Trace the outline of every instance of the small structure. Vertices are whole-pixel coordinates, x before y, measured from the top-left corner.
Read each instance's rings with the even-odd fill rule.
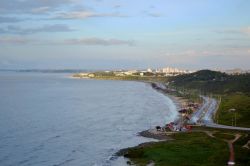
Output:
[[[185,108],[178,111],[178,112],[182,114],[188,114],[188,112],[189,110]]]
[[[163,130],[162,129],[160,126],[156,126],[156,130],[159,131]]]

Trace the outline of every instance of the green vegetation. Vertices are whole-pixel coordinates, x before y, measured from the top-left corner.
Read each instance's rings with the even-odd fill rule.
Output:
[[[89,73],[90,75],[93,74],[93,77],[89,77],[94,79],[109,80],[119,80],[136,81],[141,81],[158,82],[165,82],[167,81],[167,77],[159,76],[161,75],[157,76],[145,73],[145,75],[143,76],[141,76],[137,73],[136,73],[132,75],[124,75],[120,76],[115,74],[115,72],[95,72],[93,73]],[[82,77],[80,73],[76,73],[78,74],[74,74],[73,77]]]
[[[132,162],[138,165],[145,165],[151,161],[152,161],[158,166],[192,166],[200,165],[205,166],[217,165],[219,166],[224,165],[227,163],[229,152],[227,145],[224,141],[217,140],[208,136],[204,133],[194,132],[196,133],[180,133],[173,135],[174,141],[169,141],[154,143],[150,145],[139,147],[129,149],[126,157],[130,158]]]
[[[197,72],[189,74],[181,75],[173,77],[170,78],[171,85],[180,88],[189,89],[193,89],[199,91],[204,94],[208,93],[219,94],[224,94],[240,92],[245,93],[250,93],[250,74],[232,75],[228,75],[224,73],[214,71],[206,70],[202,70]]]
[[[231,140],[235,138],[235,134],[241,134],[241,138],[234,143],[236,165],[244,166],[250,164],[250,150],[244,147],[243,147],[250,138],[249,133],[243,132],[233,131],[221,129],[212,129],[207,131],[214,132],[213,136],[215,136],[215,139],[209,136],[202,132],[200,132],[198,127],[196,132],[186,133],[177,133],[171,136],[176,140],[153,143],[147,145],[143,145],[133,148],[129,148],[125,154],[125,157],[128,157],[131,161],[137,165],[142,166],[146,165],[153,161],[156,166],[197,166],[217,166],[226,165],[229,158],[229,150],[227,142],[224,140]]]
[[[250,127],[250,96],[249,96],[245,94],[240,93],[236,94],[232,94],[224,95],[223,94],[220,106],[216,116],[216,121],[221,124],[230,125],[235,125],[235,115],[236,117],[236,126],[246,127]]]
[[[167,78],[165,77],[144,76],[142,77],[143,76],[130,75],[132,76],[127,75],[129,76],[106,76],[102,75],[98,76],[98,75],[93,78],[95,79],[111,80],[120,80],[135,81],[142,81],[157,82],[166,82]]]
[[[249,121],[250,113],[250,74],[230,75],[223,73],[214,71],[206,70],[202,70],[191,74],[181,75],[174,77],[169,78],[170,86],[174,87],[180,91],[192,91],[195,93],[209,95],[207,94],[212,94],[216,97],[221,96],[221,101],[219,109],[217,112],[216,119],[217,123],[228,125],[235,125],[235,114],[236,116],[236,126],[246,127],[250,127],[250,119]],[[231,111],[235,108],[236,112]]]
[[[244,166],[249,166],[250,164],[250,149],[248,149],[244,147],[243,147],[250,139],[250,135],[248,134],[243,134],[239,140],[234,143],[235,157],[236,162],[237,164],[235,165]]]
[[[174,140],[151,143],[132,148],[128,148],[125,153],[121,152],[124,156],[128,158],[137,165],[146,165],[153,161],[156,166],[217,166],[226,165],[229,158],[229,149],[226,140],[232,140],[236,138],[236,134],[241,134],[241,138],[234,143],[234,148],[236,165],[245,166],[250,165],[250,149],[243,146],[250,140],[249,132],[244,131],[240,131],[225,129],[219,129],[200,127],[193,127],[194,132],[186,133],[178,133],[171,136]],[[201,102],[199,95],[202,94],[208,95],[212,94],[215,98],[221,98],[221,103],[216,115],[215,120],[219,123],[227,125],[232,125],[232,119],[235,126],[235,115],[237,121],[236,126],[250,127],[250,74],[232,75],[228,75],[224,73],[206,70],[202,70],[194,73],[170,77],[159,76],[147,74],[141,76],[137,73],[133,75],[125,75],[119,76],[112,72],[96,72],[92,78],[96,79],[115,80],[128,80],[135,81],[160,82],[168,84],[168,90],[170,94],[185,98],[190,101]],[[210,133],[209,135],[205,134],[204,131]],[[211,137],[212,134],[215,137]]]
[[[233,140],[235,137],[235,135],[230,133],[231,134],[225,133],[216,133],[212,135],[215,136],[217,138],[225,140]]]

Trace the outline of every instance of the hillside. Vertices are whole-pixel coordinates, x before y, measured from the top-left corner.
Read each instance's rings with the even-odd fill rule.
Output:
[[[193,89],[201,91],[202,93],[206,93],[225,94],[239,92],[249,94],[250,92],[250,74],[233,75],[229,75],[224,73],[214,71],[206,70],[202,70],[194,73],[176,76],[169,79],[171,85],[182,88],[189,89]]]
[[[237,117],[237,122],[237,126],[246,127],[250,127],[249,119],[250,113],[250,74],[233,75],[229,75],[224,73],[214,71],[206,70],[203,70],[190,74],[176,76],[169,79],[171,85],[175,87],[180,88],[196,90],[203,94],[209,93],[210,94],[220,95],[221,101],[219,108],[215,117],[216,122],[222,124],[229,125],[236,124],[235,119],[232,123],[232,117]],[[230,111],[230,109],[235,109],[237,116],[236,116],[234,112]]]

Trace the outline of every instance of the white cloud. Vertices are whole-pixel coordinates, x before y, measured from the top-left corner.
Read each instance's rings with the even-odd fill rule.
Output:
[[[250,52],[249,48],[241,47],[226,47],[222,48],[200,49],[196,50],[194,49],[178,51],[169,51],[162,55],[162,58],[164,58],[169,62],[176,63],[187,64],[197,63],[200,61],[208,60],[211,62],[216,61],[216,59],[236,59],[234,60],[243,59],[249,59],[250,57]]]
[[[162,17],[163,15],[161,13],[155,12],[148,12],[147,15],[153,17]]]
[[[250,35],[250,27],[246,27],[242,28],[234,28],[230,29],[218,30],[214,31],[217,33],[232,34],[237,34]]]
[[[35,11],[46,11],[50,9],[52,11],[62,6],[68,5],[72,5],[76,4],[79,0],[1,0],[0,3],[0,12],[5,14],[22,13],[31,13]]]
[[[32,42],[33,40],[25,38],[19,37],[1,37],[0,40],[0,44],[26,44]]]
[[[10,25],[5,28],[0,28],[0,34],[23,34],[23,35],[27,34],[31,34],[45,32],[67,32],[74,31],[74,29],[72,29],[66,25],[62,24],[55,24],[53,25],[44,25],[40,27],[28,28],[22,28],[18,26]]]
[[[54,18],[61,19],[82,19],[90,17],[94,17],[98,15],[92,12],[86,11],[72,11],[74,12],[69,12],[65,13],[67,12],[63,13],[59,13],[58,16],[57,16]]]
[[[80,39],[72,39],[66,40],[65,39],[64,44],[71,44],[75,45],[73,44],[80,45],[99,45],[103,46],[118,45],[126,45],[131,46],[135,45],[135,42],[132,40],[128,40],[114,39],[110,39],[94,38],[82,38]]]
[[[24,20],[22,19],[21,19],[14,17],[8,17],[0,16],[0,23],[14,23],[19,22]]]
[[[122,15],[118,13],[98,13],[90,11],[73,11],[69,12],[65,12],[59,13],[52,19],[84,19],[92,17],[127,17],[124,15]]]
[[[44,7],[39,7],[31,9],[32,14],[33,13],[38,13],[36,14],[40,13],[44,13],[48,12],[51,8],[48,6],[42,6]]]
[[[241,30],[243,34],[244,33],[248,35],[250,35],[250,27],[245,27],[247,28],[244,28]]]
[[[117,45],[133,46],[135,45],[135,41],[131,40],[113,39],[109,39],[95,38],[84,38],[74,39],[56,40],[46,40],[34,39],[23,37],[16,37],[10,36],[7,36],[0,38],[0,44],[30,44],[49,45],[55,44],[58,45],[80,45],[85,46],[83,45],[92,46],[108,46]]]

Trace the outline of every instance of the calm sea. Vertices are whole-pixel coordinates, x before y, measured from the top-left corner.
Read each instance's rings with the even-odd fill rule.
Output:
[[[72,166],[113,165],[124,165],[124,158],[110,160],[111,156],[120,149],[137,145],[144,142],[153,140],[137,136],[137,132],[150,128],[154,128],[157,125],[162,125],[173,120],[177,115],[175,106],[169,98],[155,91],[148,85],[143,83],[124,81],[109,81],[78,79],[72,79],[66,74],[21,73],[9,72],[0,72],[0,166],[59,166],[68,165]]]

